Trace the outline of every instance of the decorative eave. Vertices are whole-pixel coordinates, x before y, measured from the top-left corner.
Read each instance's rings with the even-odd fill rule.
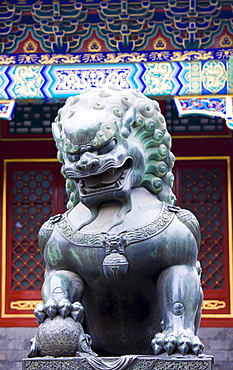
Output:
[[[186,51],[174,53],[172,58],[168,59],[168,54],[156,52],[130,53],[106,53],[102,60],[100,54],[90,54],[91,62],[87,54],[79,55],[72,54],[64,55],[25,55],[25,59],[20,55],[15,55],[5,58],[5,66],[3,62],[0,71],[1,84],[0,89],[0,99],[65,99],[71,95],[79,94],[85,88],[91,86],[101,87],[106,84],[116,84],[123,88],[135,88],[150,96],[213,95],[233,95],[232,50],[224,54],[226,58],[216,58],[208,52],[200,51],[190,52]]]
[[[0,65],[17,65],[28,64],[53,65],[80,64],[89,64],[103,63],[107,64],[112,63],[129,63],[152,62],[170,62],[193,61],[220,60],[228,60],[233,54],[233,47],[231,48],[207,49],[181,50],[158,50],[130,52],[100,52],[78,53],[38,53],[6,54],[0,54]]]
[[[228,128],[233,130],[233,96],[231,95],[225,96],[218,95],[214,96],[194,96],[190,97],[184,96],[175,97],[174,100],[180,117],[195,114],[205,115],[213,117],[220,117],[226,119],[226,124]]]
[[[1,64],[0,71],[0,99],[5,100],[35,99],[48,100],[58,100],[65,99],[70,96],[79,94],[87,87],[101,87],[107,84],[114,84],[124,88],[135,88],[147,95],[159,97],[165,96],[182,97],[192,96],[199,97],[201,104],[205,106],[205,110],[200,109],[197,113],[224,117],[229,128],[233,129],[232,116],[232,99],[226,97],[233,95],[233,49],[215,49],[213,50],[156,51],[124,53],[56,54],[32,54],[0,55]],[[213,111],[213,105],[218,96],[223,96],[221,103],[224,107],[221,112],[217,109]],[[180,109],[185,99],[176,99],[180,114],[187,114],[187,110]],[[196,107],[193,103],[194,99],[190,98],[188,113],[196,113]],[[11,119],[13,108],[7,112],[12,112],[7,116],[4,111],[5,119]],[[1,106],[6,110],[6,102]],[[208,98],[209,104],[205,104]]]

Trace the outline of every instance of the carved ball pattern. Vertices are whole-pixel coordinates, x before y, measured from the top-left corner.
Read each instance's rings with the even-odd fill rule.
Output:
[[[75,322],[70,316],[64,319],[60,316],[57,316],[52,320],[48,318],[39,326],[38,331],[36,337],[36,341],[38,345],[40,352],[42,356],[64,357],[69,356],[74,356],[78,350],[78,345],[80,336],[83,332],[82,326],[79,322]]]

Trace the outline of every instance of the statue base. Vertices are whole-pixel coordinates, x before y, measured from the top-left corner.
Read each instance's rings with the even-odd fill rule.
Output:
[[[118,357],[97,357],[78,352],[77,357],[61,357],[57,358],[49,357],[25,359],[22,360],[23,364],[23,370],[61,370],[65,369],[70,370],[183,370],[209,370],[213,369],[214,360],[213,356],[205,355],[194,356],[190,355],[184,356],[177,354],[169,356],[165,354],[157,356],[129,355]]]

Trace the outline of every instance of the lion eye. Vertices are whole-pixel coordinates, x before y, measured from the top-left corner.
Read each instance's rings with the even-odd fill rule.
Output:
[[[98,154],[102,155],[103,154],[109,153],[111,151],[116,147],[117,143],[116,139],[112,139],[109,143],[105,145],[98,149]]]
[[[67,154],[68,160],[71,162],[75,162],[79,161],[80,157],[80,155],[78,154]]]

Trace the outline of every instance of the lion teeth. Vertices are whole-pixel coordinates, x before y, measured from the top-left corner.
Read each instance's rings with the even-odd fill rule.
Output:
[[[114,168],[110,168],[108,171],[108,172],[110,175],[114,175],[116,171]]]
[[[80,180],[79,183],[80,187],[83,188],[85,187],[85,184],[83,180]]]
[[[127,174],[127,170],[126,170],[122,172],[121,178],[124,179],[125,178]]]
[[[111,191],[117,191],[123,187],[125,183],[129,173],[129,166],[123,165],[125,166],[115,168],[114,166],[110,168],[104,172],[81,179],[79,179],[79,187],[80,193],[84,196],[95,196],[95,194],[103,193]]]

